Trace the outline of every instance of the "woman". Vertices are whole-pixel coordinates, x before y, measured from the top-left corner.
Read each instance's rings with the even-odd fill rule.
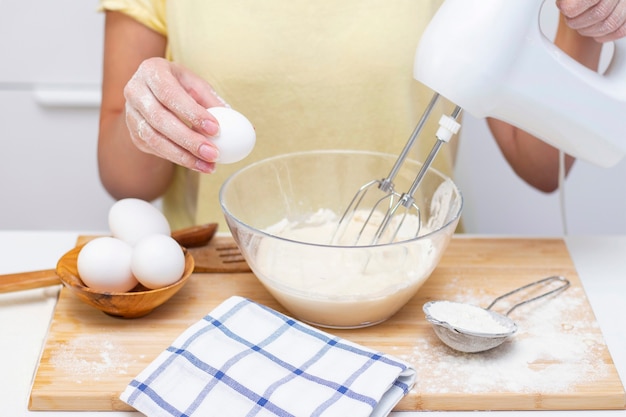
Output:
[[[298,150],[330,148],[365,149],[397,154],[402,149],[432,93],[411,78],[413,58],[420,35],[442,0],[375,0],[267,1],[164,0],[100,0],[106,13],[103,91],[98,152],[101,180],[113,198],[134,197],[150,200],[163,196],[163,208],[173,228],[222,219],[217,196],[221,182],[237,169],[257,159]],[[488,121],[505,158],[526,182],[548,192],[557,188],[558,150],[498,120]],[[255,126],[258,142],[252,154],[239,164],[215,166],[218,151],[206,138],[219,132],[217,124],[205,108],[227,104],[246,115]],[[561,48],[590,68],[596,68],[601,45],[566,26],[562,17],[556,40]],[[448,175],[452,172],[455,146],[452,142],[439,153],[434,166]],[[423,140],[418,143],[413,157],[421,160],[433,144]],[[433,114],[450,113],[450,103],[441,103]],[[436,120],[431,120],[425,131],[425,138],[433,136]],[[567,170],[574,160],[567,157]],[[571,16],[578,15],[570,5]]]

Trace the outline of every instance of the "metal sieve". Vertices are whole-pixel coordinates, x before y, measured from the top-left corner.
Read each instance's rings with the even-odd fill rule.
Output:
[[[438,303],[452,303],[448,301],[431,301],[424,304],[423,309],[427,319],[433,326],[434,331],[441,341],[450,347],[461,352],[471,353],[482,352],[497,347],[517,331],[517,324],[507,316],[517,308],[528,303],[565,290],[570,286],[570,281],[561,276],[551,276],[525,285],[495,298],[487,308],[483,308],[462,303],[454,303],[459,306],[463,305],[478,309],[483,313],[480,317],[476,316],[477,320],[492,320],[499,325],[497,331],[475,330],[488,328],[484,323],[473,323],[480,325],[475,327],[467,324],[460,325],[449,318],[437,317],[437,311]],[[559,281],[561,285],[537,296],[522,301],[512,306],[504,315],[491,310],[497,302],[514,294],[538,285],[547,285],[554,281]]]

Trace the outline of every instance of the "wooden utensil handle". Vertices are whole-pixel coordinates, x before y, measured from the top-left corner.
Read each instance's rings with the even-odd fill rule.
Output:
[[[186,248],[204,246],[209,242],[217,230],[218,224],[216,223],[210,223],[206,224],[194,226],[174,231],[171,234],[174,239],[182,246]]]
[[[49,269],[47,270],[43,270],[17,273],[0,275],[0,293],[5,293],[36,288],[62,284],[54,269]]]

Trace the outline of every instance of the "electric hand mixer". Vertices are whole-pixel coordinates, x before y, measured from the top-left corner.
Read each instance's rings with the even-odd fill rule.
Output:
[[[358,244],[374,213],[382,207],[385,214],[369,244],[378,244],[382,238],[392,241],[409,213],[419,217],[419,210],[412,197],[441,144],[447,142],[459,127],[455,120],[462,108],[477,118],[493,117],[518,127],[573,156],[603,167],[613,166],[621,160],[626,151],[626,39],[615,40],[612,59],[606,71],[600,74],[588,69],[565,54],[542,34],[539,19],[544,0],[446,0],[424,32],[417,49],[414,65],[414,78],[436,92],[388,177],[365,184],[356,194],[340,220],[333,241],[337,240],[360,207],[366,192],[375,186],[385,194],[373,206],[354,242]],[[400,194],[393,188],[393,178],[416,139],[439,94],[458,105],[453,114],[441,118],[436,143],[409,191]],[[394,230],[387,230],[393,222]],[[419,234],[419,225],[414,235]]]

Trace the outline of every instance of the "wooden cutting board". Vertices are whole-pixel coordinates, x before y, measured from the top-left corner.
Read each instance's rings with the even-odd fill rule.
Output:
[[[626,394],[564,242],[559,239],[504,239],[459,237],[453,239],[440,264],[415,297],[393,318],[380,325],[357,330],[329,331],[340,336],[409,361],[417,369],[418,381],[414,388],[397,406],[395,410],[530,410],[625,409]],[[251,273],[238,274],[194,274],[189,282],[175,297],[146,317],[130,320],[112,318],[82,303],[65,289],[61,291],[31,391],[29,409],[34,410],[133,410],[117,397],[132,378],[142,370],[186,328],[200,319],[225,299],[233,295],[240,295],[284,312]],[[468,302],[486,306],[497,296],[522,285],[549,275],[564,275],[573,285],[557,297],[523,306],[510,315],[521,328],[516,335],[494,350],[476,354],[462,354],[448,348],[438,340],[420,308],[427,300],[440,299]]]

